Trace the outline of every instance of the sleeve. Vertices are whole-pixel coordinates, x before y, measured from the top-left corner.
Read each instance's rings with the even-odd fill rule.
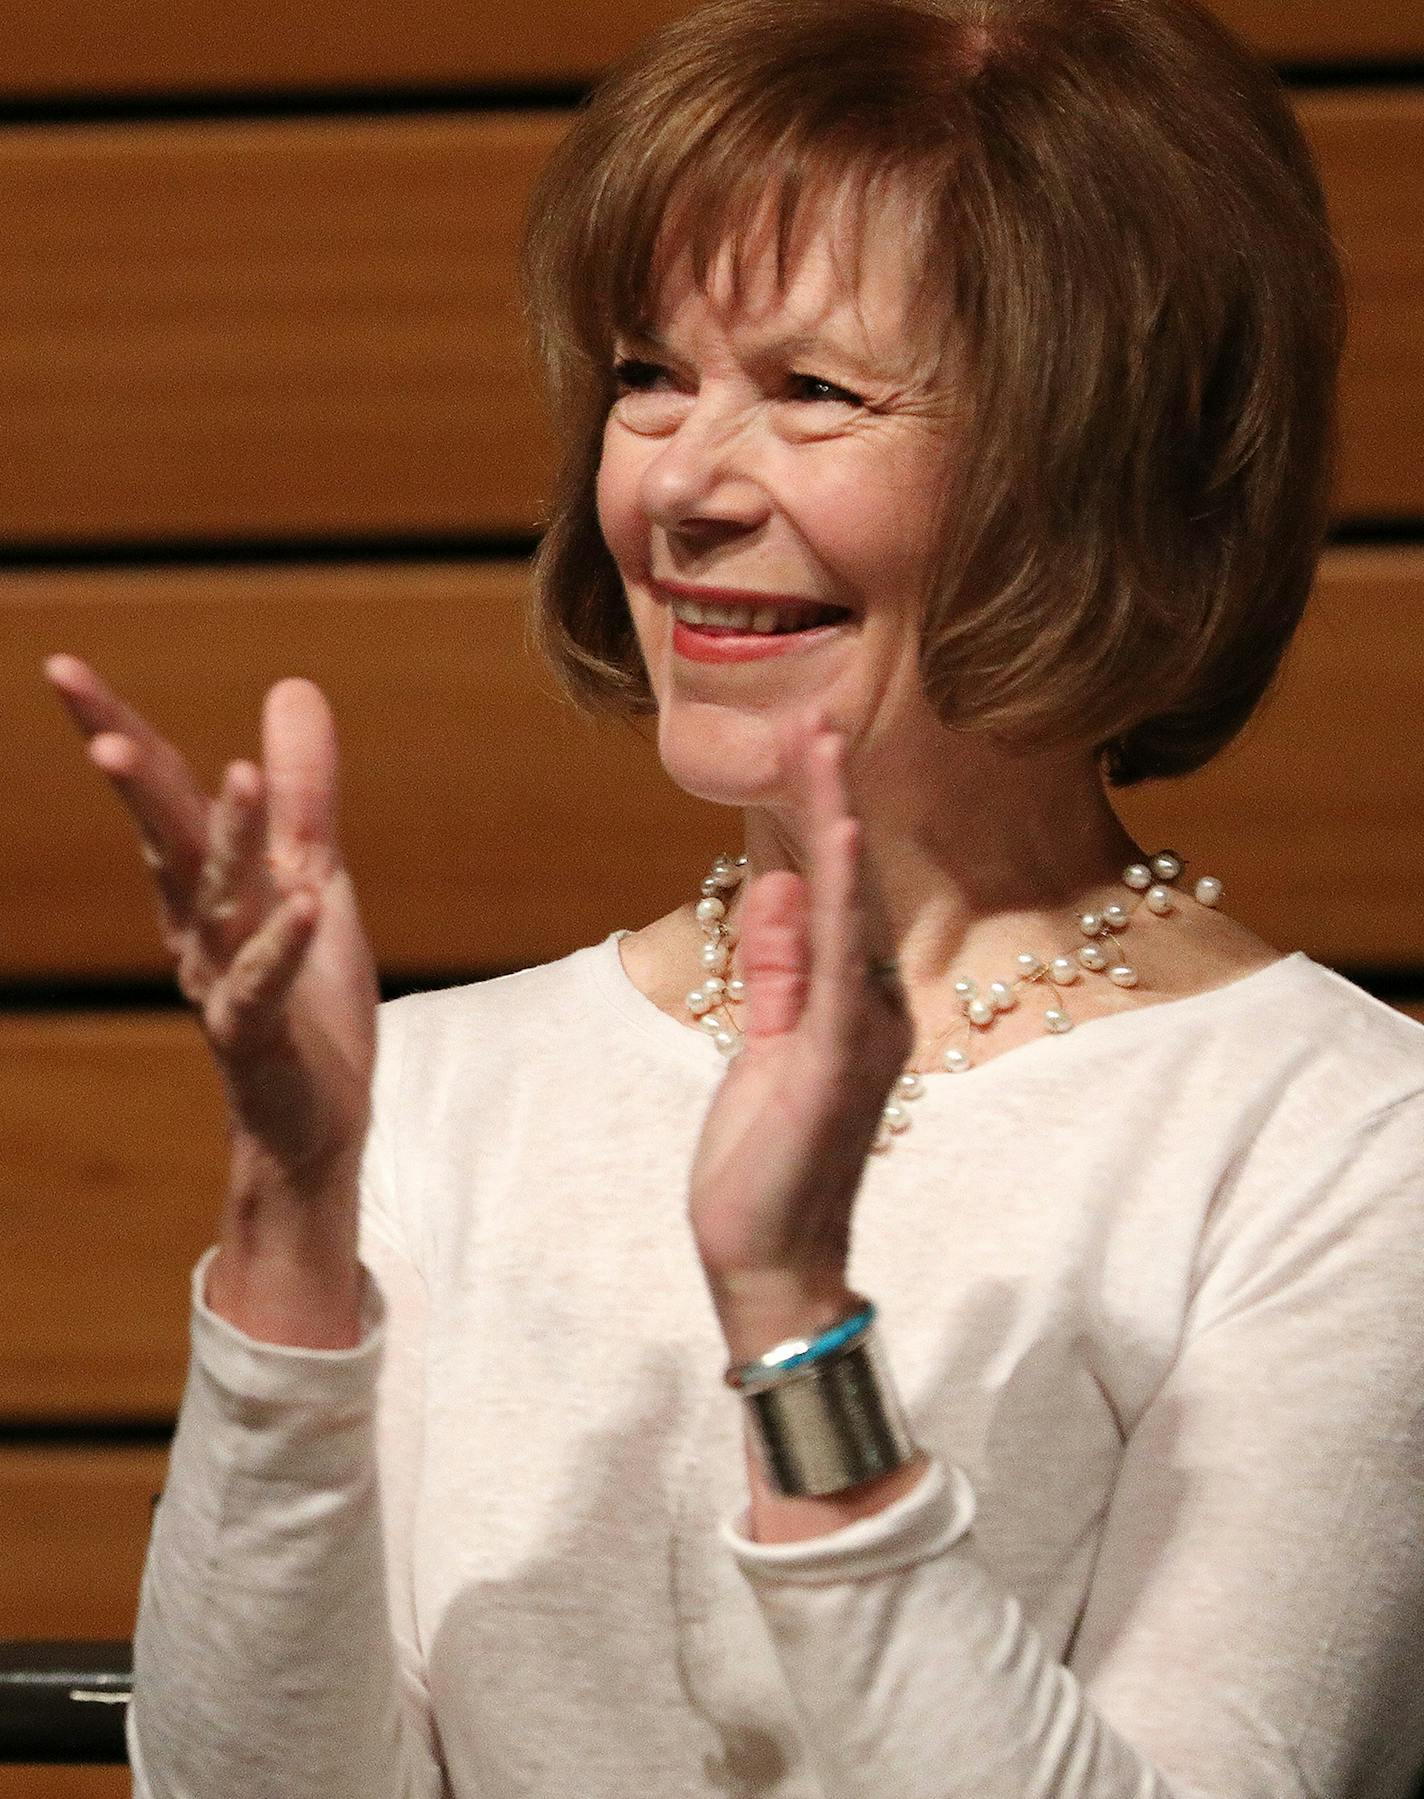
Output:
[[[1384,1108],[1316,1152],[1281,1204],[1249,1204],[1207,1226],[1179,1356],[1127,1440],[1089,1592],[1066,1664],[1049,1655],[1014,1594],[975,1560],[972,1490],[961,1469],[934,1464],[915,1489],[882,1513],[806,1543],[761,1546],[743,1536],[744,1516],[721,1531],[756,1596],[789,1683],[827,1799],[1406,1799],[1424,1771],[1424,1684],[1418,1673],[1424,1602],[1424,1094]]]
[[[134,1691],[126,1728],[135,1799],[429,1799],[446,1792],[416,1638],[410,1575],[410,1523],[420,1454],[424,1287],[395,1206],[390,1118],[397,1076],[393,1002],[380,1008],[372,1119],[361,1170],[362,1339],[350,1350],[316,1350],[261,1343],[211,1312],[203,1299],[212,1246],[192,1272],[191,1357],[165,1484],[155,1512],[134,1633]]]

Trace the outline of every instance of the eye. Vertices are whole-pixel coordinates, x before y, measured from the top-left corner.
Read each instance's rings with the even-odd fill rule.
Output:
[[[620,359],[614,363],[612,370],[615,383],[621,391],[646,391],[664,371],[659,365],[636,359]]]
[[[797,396],[809,401],[826,400],[858,406],[865,405],[861,397],[823,378],[808,374],[793,372],[787,378],[792,388],[819,389],[820,393],[804,392]]]

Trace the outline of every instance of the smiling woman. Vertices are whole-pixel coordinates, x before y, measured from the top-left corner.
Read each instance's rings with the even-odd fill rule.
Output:
[[[670,779],[741,814],[742,840],[669,915],[518,975],[376,1005],[374,969],[336,837],[337,745],[324,696],[298,679],[268,693],[262,765],[234,764],[210,799],[178,753],[82,663],[57,656],[48,673],[139,826],[184,991],[198,1008],[230,1102],[234,1169],[217,1240],[193,1271],[191,1372],[140,1598],[129,1741],[138,1799],[884,1799],[1404,1799],[1424,1761],[1424,1531],[1423,1030],[1299,951],[1282,953],[1227,915],[1223,882],[1132,841],[1108,789],[1201,766],[1236,734],[1266,691],[1306,600],[1322,530],[1342,325],[1341,280],[1311,163],[1276,80],[1192,0],[716,0],[656,36],[598,88],[540,181],[525,242],[524,291],[567,452],[534,572],[539,638],[581,705],[652,715]]]
[[[1147,7],[1130,30],[1111,7],[890,4],[837,8],[781,3],[697,9],[650,42],[601,87],[545,169],[528,211],[523,286],[567,452],[538,565],[542,640],[575,694],[594,707],[652,705],[615,569],[593,519],[595,471],[622,344],[659,314],[667,271],[680,253],[699,288],[720,256],[734,301],[767,253],[779,287],[829,215],[838,218],[834,263],[852,294],[868,247],[904,316],[871,332],[848,304],[844,334],[797,344],[780,367],[848,387],[953,406],[959,457],[943,466],[921,654],[924,684],[946,721],[1032,745],[1089,739],[1114,785],[1192,771],[1226,744],[1258,705],[1305,605],[1324,528],[1334,448],[1334,390],[1345,325],[1343,285],[1316,173],[1279,83],[1200,6]],[[786,393],[785,432],[820,434],[824,409],[846,422],[846,399]],[[641,417],[669,419],[668,401],[636,401]]]
[[[813,701],[844,731],[910,745],[912,715],[931,728],[917,668],[924,579],[932,558],[936,519],[955,456],[952,398],[931,380],[905,375],[912,231],[904,195],[883,195],[876,238],[859,253],[850,205],[827,206],[779,276],[767,210],[740,270],[725,255],[703,288],[684,253],[659,281],[658,314],[667,363],[630,389],[625,359],[614,365],[620,389],[607,414],[595,489],[600,535],[617,569],[657,711],[661,761],[681,787],[726,804],[749,805],[775,788],[781,738]],[[777,659],[774,689],[754,677],[768,658]],[[726,671],[735,663],[748,677],[733,685]],[[740,610],[707,617],[706,605]]]

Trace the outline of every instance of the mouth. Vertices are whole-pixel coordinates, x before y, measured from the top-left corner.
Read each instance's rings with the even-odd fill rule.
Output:
[[[701,661],[742,661],[811,648],[835,636],[853,616],[845,607],[817,604],[738,605],[721,602],[701,603],[688,598],[669,596],[669,606],[674,618],[673,647],[676,653]]]
[[[812,603],[763,605],[738,605],[723,603],[701,603],[685,598],[672,598],[670,608],[677,621],[703,633],[770,636],[793,633],[842,622],[850,616],[847,608]]]

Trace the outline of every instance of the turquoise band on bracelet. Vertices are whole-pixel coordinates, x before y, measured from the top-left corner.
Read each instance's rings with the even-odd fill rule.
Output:
[[[810,1369],[863,1337],[875,1323],[876,1309],[872,1301],[864,1300],[859,1309],[848,1318],[832,1326],[812,1339],[789,1339],[752,1361],[729,1369],[724,1377],[727,1385],[742,1393],[773,1384],[797,1372]]]

